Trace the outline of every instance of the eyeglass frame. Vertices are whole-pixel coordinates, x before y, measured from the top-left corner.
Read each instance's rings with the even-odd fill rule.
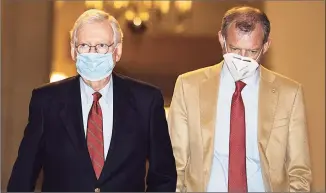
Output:
[[[103,53],[100,53],[101,54],[106,54],[108,53],[110,48],[114,45],[114,41],[113,43],[109,44],[111,45],[100,43],[93,46],[86,43],[82,43],[77,45],[75,45],[76,51],[77,53],[82,54],[84,53],[80,53],[78,47],[83,44],[84,45],[90,46],[89,47],[89,48],[88,52],[83,52],[86,53],[90,53],[93,47],[95,48],[95,52],[98,53],[99,53],[98,51],[97,46],[100,45],[104,45],[108,47],[108,48],[107,52]]]

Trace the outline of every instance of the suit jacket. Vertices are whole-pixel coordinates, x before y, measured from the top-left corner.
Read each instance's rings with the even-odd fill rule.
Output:
[[[268,191],[277,191],[281,192],[294,191],[310,191],[310,184],[312,179],[307,136],[305,109],[301,85],[287,78],[268,70],[261,66],[259,97],[258,124],[257,142],[259,147],[259,152],[265,188]],[[220,64],[190,72],[179,76],[177,80],[169,112],[168,118],[169,130],[176,162],[178,178],[177,187],[177,191],[200,192],[206,191],[209,180],[213,157],[216,111],[220,74],[222,66],[222,61]]]
[[[147,178],[147,191],[175,191],[177,175],[163,104],[163,98],[159,90],[151,86],[113,73],[113,127],[110,148],[102,172],[98,180],[96,178],[88,151],[83,124],[79,76],[74,77],[61,81],[49,84],[33,90],[29,110],[29,119],[19,150],[17,159],[14,165],[7,189],[9,191],[34,191],[35,183],[41,169],[43,167],[43,182],[42,191],[61,192],[90,192],[94,191],[117,192],[145,192],[146,159],[149,163]]]

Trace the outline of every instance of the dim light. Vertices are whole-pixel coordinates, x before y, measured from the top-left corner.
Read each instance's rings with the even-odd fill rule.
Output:
[[[62,80],[68,77],[63,73],[55,72],[53,72],[52,74],[51,72],[50,81],[50,82],[54,82]]]
[[[85,4],[87,8],[90,8],[101,9],[102,11],[103,7],[103,1],[85,1]]]

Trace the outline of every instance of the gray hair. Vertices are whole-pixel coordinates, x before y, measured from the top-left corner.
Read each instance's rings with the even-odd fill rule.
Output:
[[[257,24],[261,24],[262,28],[263,28],[264,36],[263,43],[266,43],[269,37],[270,31],[270,22],[266,14],[258,9],[252,7],[246,6],[241,6],[239,7],[235,7],[227,11],[224,16],[222,20],[221,31],[223,36],[226,38],[227,34],[227,30],[230,25],[235,22],[235,27],[240,31],[245,33],[249,33],[253,31],[255,29],[256,25]]]
[[[110,24],[113,30],[114,41],[114,45],[117,45],[118,43],[122,43],[123,37],[123,33],[118,22],[114,17],[107,13],[101,10],[95,9],[91,9],[86,11],[81,15],[79,17],[75,23],[72,30],[70,31],[71,41],[74,45],[77,41],[77,35],[78,31],[84,24],[98,22],[109,21]]]

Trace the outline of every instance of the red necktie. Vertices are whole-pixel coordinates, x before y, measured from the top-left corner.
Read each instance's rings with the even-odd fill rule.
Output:
[[[97,92],[96,91],[93,95],[93,103],[88,117],[87,130],[87,143],[88,149],[93,166],[97,179],[100,176],[102,169],[104,165],[104,151],[103,130],[103,124],[102,111],[99,102],[100,97],[101,99],[101,94]]]
[[[231,111],[230,118],[230,126],[229,149],[229,153],[228,188],[228,192],[247,192],[246,161],[246,142],[245,137],[246,139],[245,124],[245,110],[243,100],[241,94],[242,89],[247,85],[243,81],[238,81],[234,84],[236,84],[236,88],[234,93],[232,97]]]

